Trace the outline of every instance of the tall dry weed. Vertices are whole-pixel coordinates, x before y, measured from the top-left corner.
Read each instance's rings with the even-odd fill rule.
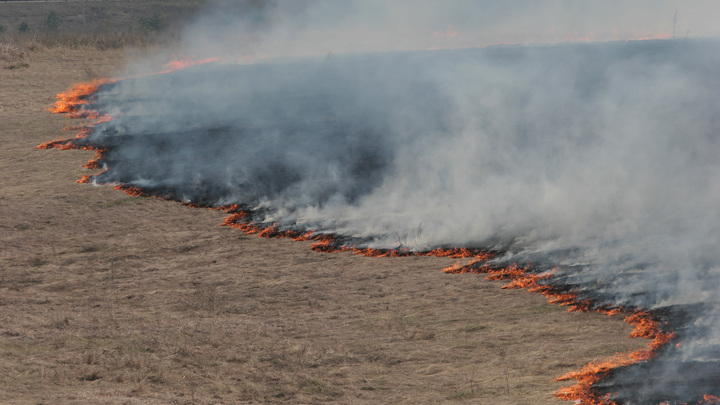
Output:
[[[0,60],[7,62],[18,62],[26,58],[30,53],[51,48],[56,49],[92,49],[101,50],[119,49],[127,47],[146,47],[156,42],[157,38],[143,32],[97,31],[87,31],[83,32],[61,32],[57,33],[43,32],[38,32],[26,34],[6,35],[0,41]]]
[[[7,42],[0,42],[0,60],[7,62],[15,62],[20,61],[27,57],[28,51],[26,48],[13,43]]]
[[[140,32],[98,31],[80,32],[40,33],[32,36],[32,40],[43,46],[50,48],[67,48],[71,49],[86,48],[90,48],[100,50],[117,49],[129,46],[142,47],[148,45],[152,40],[147,34]]]

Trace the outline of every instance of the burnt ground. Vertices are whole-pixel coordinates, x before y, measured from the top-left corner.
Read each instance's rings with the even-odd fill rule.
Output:
[[[150,198],[133,198],[115,189],[74,183],[86,170],[79,166],[94,155],[88,151],[34,150],[39,143],[73,135],[62,128],[75,122],[43,110],[71,83],[110,73],[126,59],[124,52],[53,48],[30,52],[19,69],[0,69],[0,173],[0,402],[11,404],[86,404],[387,403],[562,404],[551,393],[560,386],[550,380],[595,359],[640,346],[646,342],[626,338],[631,328],[619,319],[596,314],[570,313],[549,304],[540,295],[501,289],[502,283],[486,281],[481,275],[446,275],[440,270],[453,262],[449,258],[367,258],[344,253],[324,254],[310,251],[306,243],[256,238],[220,225],[223,213]]]

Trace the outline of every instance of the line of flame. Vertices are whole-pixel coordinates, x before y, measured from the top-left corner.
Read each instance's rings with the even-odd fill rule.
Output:
[[[492,253],[466,248],[441,248],[423,251],[414,251],[407,249],[378,249],[343,246],[334,235],[321,233],[315,230],[307,231],[282,230],[277,224],[265,226],[252,222],[249,212],[236,205],[218,207],[207,207],[221,210],[230,214],[221,225],[237,228],[244,232],[266,238],[291,238],[297,241],[312,241],[310,248],[318,252],[349,252],[360,255],[374,257],[430,256],[462,259],[471,258],[470,262],[465,264],[458,263],[442,270],[446,273],[472,273],[485,274],[489,280],[509,280],[508,284],[502,287],[508,289],[522,289],[543,294],[550,303],[568,307],[568,311],[597,311],[611,316],[621,313],[627,314],[624,321],[636,327],[629,336],[649,338],[648,348],[626,353],[619,353],[601,362],[592,362],[580,369],[555,378],[554,381],[576,380],[576,385],[558,390],[554,395],[565,400],[574,400],[576,404],[595,405],[617,405],[609,394],[601,396],[592,389],[593,384],[609,376],[610,370],[630,365],[653,358],[660,349],[675,338],[675,334],[649,312],[607,305],[599,305],[589,300],[580,300],[576,293],[562,293],[543,281],[552,277],[552,272],[540,275],[529,273],[527,267],[520,268],[515,264],[502,268],[494,268],[482,263],[493,257]],[[55,104],[47,108],[50,112],[68,114],[68,118],[93,118],[95,122],[70,129],[79,129],[79,133],[73,138],[47,142],[37,146],[38,149],[83,149],[96,151],[96,156],[82,166],[89,169],[100,169],[99,161],[103,156],[105,149],[88,146],[78,146],[73,141],[88,137],[97,123],[110,121],[111,117],[85,108],[89,99],[103,84],[115,82],[122,79],[97,79],[90,82],[76,84],[64,92],[57,95]],[[114,188],[133,196],[157,197],[138,187],[115,183]],[[167,73],[200,63],[215,62],[216,58],[195,62],[179,61],[175,64],[168,65],[168,69],[155,74]],[[698,405],[720,404],[720,398],[706,394]],[[90,183],[93,176],[84,174],[77,183]],[[201,207],[197,204],[182,203],[189,206]]]
[[[624,321],[635,327],[629,336],[646,338],[650,340],[646,348],[625,353],[618,353],[611,357],[599,362],[592,362],[578,370],[567,373],[554,379],[554,381],[576,381],[575,385],[559,389],[555,394],[560,399],[574,401],[578,404],[591,405],[617,405],[610,394],[601,395],[592,388],[594,384],[608,377],[612,370],[622,367],[626,367],[655,357],[660,349],[669,343],[676,337],[667,324],[661,321],[651,313],[643,310],[630,310],[622,307],[593,303],[592,301],[579,299],[577,294],[572,292],[568,293],[561,292],[551,285],[542,282],[551,279],[553,272],[537,275],[528,272],[528,267],[520,267],[516,264],[500,268],[493,267],[474,260],[467,264],[456,264],[443,270],[447,273],[459,274],[466,273],[486,274],[488,280],[506,280],[510,282],[502,288],[511,289],[521,288],[544,295],[550,303],[568,307],[568,311],[596,311],[611,316],[621,313],[626,314]],[[720,404],[720,398],[707,394],[698,405]]]

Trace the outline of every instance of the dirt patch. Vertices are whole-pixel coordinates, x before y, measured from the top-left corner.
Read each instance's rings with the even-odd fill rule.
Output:
[[[74,135],[62,127],[78,123],[44,111],[55,95],[73,83],[108,73],[123,63],[124,51],[47,49],[30,52],[23,69],[0,69],[3,91],[0,95],[0,137],[2,144],[0,167],[0,354],[0,403],[210,404],[259,403],[411,403],[560,404],[551,394],[559,386],[550,379],[612,353],[638,347],[646,342],[625,338],[632,328],[620,320],[596,314],[570,313],[545,303],[542,296],[500,288],[502,283],[486,281],[481,275],[446,275],[440,270],[453,260],[436,258],[366,258],[345,253],[327,254],[311,252],[305,243],[260,239],[220,225],[224,214],[149,198],[133,198],[111,188],[74,183],[86,171],[79,166],[93,156],[92,152],[32,149],[42,142]]]

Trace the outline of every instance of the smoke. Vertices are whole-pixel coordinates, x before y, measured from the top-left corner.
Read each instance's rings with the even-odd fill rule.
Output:
[[[575,1],[561,0],[516,0],[511,4],[498,0],[456,0],[451,3],[435,0],[363,0],[337,2],[325,0],[300,0],[290,2],[217,0],[209,2],[205,12],[184,34],[185,49],[204,56],[222,55],[254,60],[265,57],[282,57],[339,53],[472,47],[500,44],[552,43],[582,40],[623,40],[676,35],[680,38],[713,36],[720,32],[714,17],[720,8],[717,3],[706,0],[642,0],[624,1],[588,0]]]
[[[186,53],[243,61],[195,66],[178,72],[128,79],[101,87],[92,107],[115,117],[111,122],[98,125],[87,143],[107,149],[101,162],[109,169],[94,178],[99,183],[121,182],[176,199],[215,205],[240,204],[253,211],[255,221],[346,235],[367,246],[421,249],[446,245],[482,247],[504,251],[497,263],[531,263],[539,269],[558,268],[553,282],[571,287],[588,297],[630,307],[652,309],[668,316],[684,344],[665,350],[656,361],[619,371],[604,388],[625,404],[698,401],[703,393],[719,394],[720,366],[719,322],[720,253],[718,235],[720,196],[720,43],[709,39],[551,44],[570,39],[630,39],[642,36],[668,36],[678,9],[677,31],[706,36],[717,34],[710,18],[717,4],[698,1],[577,1],[461,2],[369,1],[355,2],[305,1],[297,2],[212,2],[185,34]],[[471,46],[518,42],[536,45],[477,48]]]

